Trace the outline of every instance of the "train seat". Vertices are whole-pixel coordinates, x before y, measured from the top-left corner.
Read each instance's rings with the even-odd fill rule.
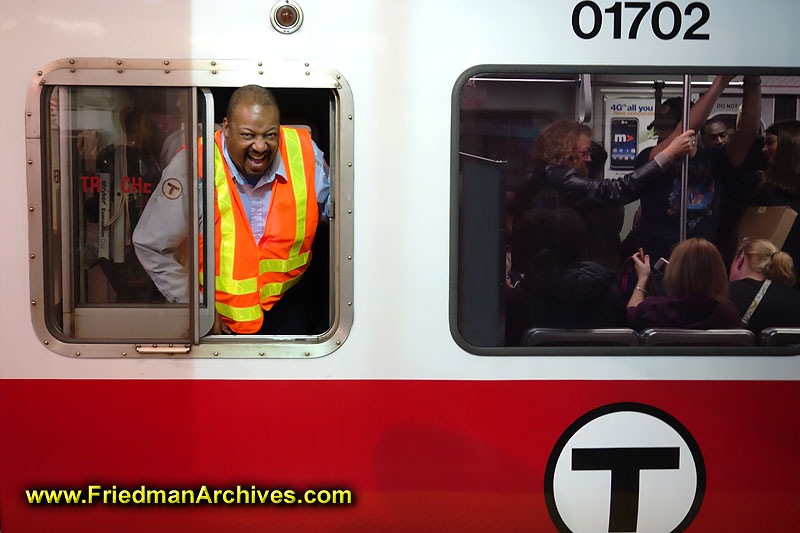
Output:
[[[762,346],[800,346],[800,328],[767,328],[761,331],[759,339]]]
[[[523,346],[530,346],[639,346],[639,339],[637,334],[634,330],[625,328],[611,329],[568,329],[546,328],[534,328],[527,331],[523,337]]]
[[[751,331],[744,329],[722,329],[700,330],[669,328],[653,328],[644,330],[641,334],[641,338],[643,346],[755,346],[755,335]]]

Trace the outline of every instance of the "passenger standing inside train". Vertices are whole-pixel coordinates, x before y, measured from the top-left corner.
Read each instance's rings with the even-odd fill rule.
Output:
[[[728,276],[720,253],[713,244],[703,238],[691,238],[676,246],[669,259],[663,282],[666,292],[665,296],[648,295],[648,282],[651,275],[650,256],[637,253],[633,257],[638,281],[628,302],[628,326],[637,330],[661,327],[696,329],[712,329],[739,328],[740,316],[736,306],[729,301]]]
[[[739,250],[731,265],[729,278],[731,298],[742,316],[742,326],[756,332],[769,327],[800,327],[800,292],[791,289],[795,284],[796,278],[792,259],[786,252],[780,251],[768,239],[745,240]]]
[[[280,126],[279,108],[272,94],[261,86],[250,85],[237,89],[231,96],[222,129],[215,134],[215,286],[217,320],[213,333],[262,334],[309,334],[308,313],[301,289],[301,279],[311,260],[311,248],[320,214],[326,214],[329,197],[329,176],[323,155],[306,130]],[[138,258],[168,302],[184,303],[189,301],[188,267],[178,253],[188,236],[191,210],[185,192],[191,181],[185,176],[187,150],[182,150],[164,171],[159,185],[148,203],[133,237]]]
[[[789,120],[775,123],[766,129],[765,140],[763,151],[767,164],[767,169],[764,175],[764,184],[750,204],[758,206],[788,206],[800,214],[800,122],[795,120]],[[796,277],[800,277],[800,215],[795,219],[782,249],[787,252],[793,260]]]
[[[592,131],[588,126],[569,120],[559,120],[548,125],[535,141],[533,151],[534,169],[529,179],[522,183],[515,194],[514,218],[518,219],[528,208],[539,207],[554,209],[571,207],[582,217],[589,227],[593,211],[622,206],[637,199],[649,183],[665,177],[663,170],[675,159],[688,152],[694,139],[692,131],[673,137],[660,156],[642,167],[620,178],[604,179],[593,179],[588,176],[588,167],[591,162],[590,148]],[[593,231],[603,229],[592,226]],[[608,254],[598,253],[598,258]],[[597,258],[592,254],[591,259]]]
[[[720,118],[713,119],[710,119],[703,127],[701,131],[701,138],[703,145],[707,147],[716,146],[722,146],[728,143],[729,137],[729,131],[725,121]]]
[[[723,145],[711,147],[700,147],[690,154],[687,202],[687,237],[699,237],[714,242],[719,228],[721,207],[721,196],[725,194],[725,187],[742,178],[744,174],[739,171],[758,132],[761,106],[760,81],[759,77],[745,76],[744,81],[742,112],[738,130],[733,138]],[[639,242],[647,254],[655,258],[668,257],[673,246],[679,241],[680,230],[681,178],[678,164],[669,169],[670,179],[655,181],[641,195],[641,216],[639,224]],[[635,165],[645,164],[664,150],[681,133],[682,99],[672,98],[667,100],[658,108],[653,125],[660,140],[654,148],[643,151],[637,159]],[[691,109],[689,128],[699,129],[705,122],[712,107],[734,76],[717,76],[711,86]]]

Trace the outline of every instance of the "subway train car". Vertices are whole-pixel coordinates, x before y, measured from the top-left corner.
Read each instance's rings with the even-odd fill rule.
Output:
[[[404,2],[296,0],[263,1],[150,0],[65,2],[21,0],[0,6],[0,39],[7,53],[0,92],[4,186],[0,199],[0,296],[0,531],[526,531],[549,532],[795,531],[800,529],[800,416],[800,330],[781,323],[767,329],[630,329],[625,322],[576,327],[568,318],[510,334],[508,307],[518,265],[509,250],[522,231],[513,220],[521,186],[530,182],[532,146],[549,124],[561,120],[580,121],[609,155],[598,180],[625,177],[642,151],[657,143],[652,123],[681,96],[680,118],[699,116],[702,97],[720,88],[706,116],[724,118],[734,140],[746,139],[745,122],[754,121],[746,157],[706,210],[732,240],[742,237],[740,219],[750,195],[735,188],[743,182],[759,186],[765,127],[800,117],[800,57],[794,45],[800,3],[776,0],[510,2],[490,5],[474,1]],[[329,203],[316,229],[310,264],[294,291],[302,303],[307,327],[278,334],[220,334],[214,326],[219,263],[209,254],[220,235],[202,214],[215,212],[219,171],[212,146],[234,90],[249,83],[269,88],[279,104],[281,124],[307,131],[323,153],[330,180]],[[156,195],[175,215],[157,236],[183,227],[178,249],[186,298],[177,301],[162,294],[136,252],[136,231]],[[588,239],[614,218],[614,241],[636,234],[637,201],[605,214],[579,237]],[[553,220],[531,228],[530,240],[550,238],[565,245],[583,242]],[[772,223],[790,243],[793,209],[771,205]],[[720,213],[735,192],[740,200],[736,217]],[[687,188],[676,181],[681,209],[687,205]],[[543,301],[544,314],[557,315],[555,300]],[[576,286],[553,284],[553,299]],[[593,301],[575,299],[575,313]]]

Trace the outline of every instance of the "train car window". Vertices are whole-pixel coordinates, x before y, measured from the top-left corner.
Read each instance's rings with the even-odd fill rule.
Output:
[[[476,354],[509,354],[708,353],[708,346],[726,346],[726,350],[752,350],[760,331],[743,321],[742,293],[732,269],[744,241],[766,237],[800,263],[800,249],[792,236],[777,232],[782,206],[798,206],[797,198],[769,196],[771,169],[764,146],[765,128],[788,119],[796,121],[800,79],[795,73],[739,73],[641,69],[541,69],[481,67],[469,70],[456,83],[453,101],[453,229],[451,305],[451,330],[457,343]],[[768,209],[777,218],[761,227],[746,217],[748,210]],[[774,326],[796,327],[795,311],[784,309]],[[697,135],[681,135],[684,112]],[[695,272],[691,270],[702,259],[707,266]],[[653,330],[661,341],[652,343]]]
[[[352,144],[352,98],[340,74],[324,69],[311,73],[307,65],[277,69],[280,73],[266,80],[263,66],[232,61],[214,74],[198,73],[196,61],[171,61],[167,71],[159,61],[127,60],[128,70],[113,68],[121,63],[86,59],[58,61],[48,66],[31,85],[28,101],[28,137],[32,308],[34,324],[46,345],[59,353],[84,357],[107,356],[308,357],[333,352],[346,338],[352,318],[352,216],[339,217],[338,208],[352,215]],[[293,235],[287,259],[274,247],[246,249],[251,224],[260,224],[263,234],[280,230]],[[259,132],[272,166],[261,165],[250,142],[251,108],[269,123],[270,132]],[[277,201],[287,212],[307,213],[295,230],[260,213]],[[270,89],[253,88],[233,106],[235,119],[227,120],[231,97],[238,87],[250,84]],[[266,167],[254,177],[237,173],[247,164]],[[267,170],[274,173],[277,186],[265,185]],[[251,263],[256,265],[252,280],[247,273]],[[256,215],[236,217],[247,210]],[[262,197],[266,189],[276,197]],[[256,100],[267,104],[253,109]],[[239,228],[239,240],[230,239]]]

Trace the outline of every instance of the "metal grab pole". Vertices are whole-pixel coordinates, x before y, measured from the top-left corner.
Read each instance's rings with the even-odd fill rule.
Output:
[[[682,158],[681,171],[681,185],[680,208],[680,233],[679,239],[682,243],[687,237],[687,204],[688,182],[688,167],[689,155],[688,153]],[[686,132],[689,128],[691,85],[691,74],[684,75],[683,88],[683,113],[682,132]]]

